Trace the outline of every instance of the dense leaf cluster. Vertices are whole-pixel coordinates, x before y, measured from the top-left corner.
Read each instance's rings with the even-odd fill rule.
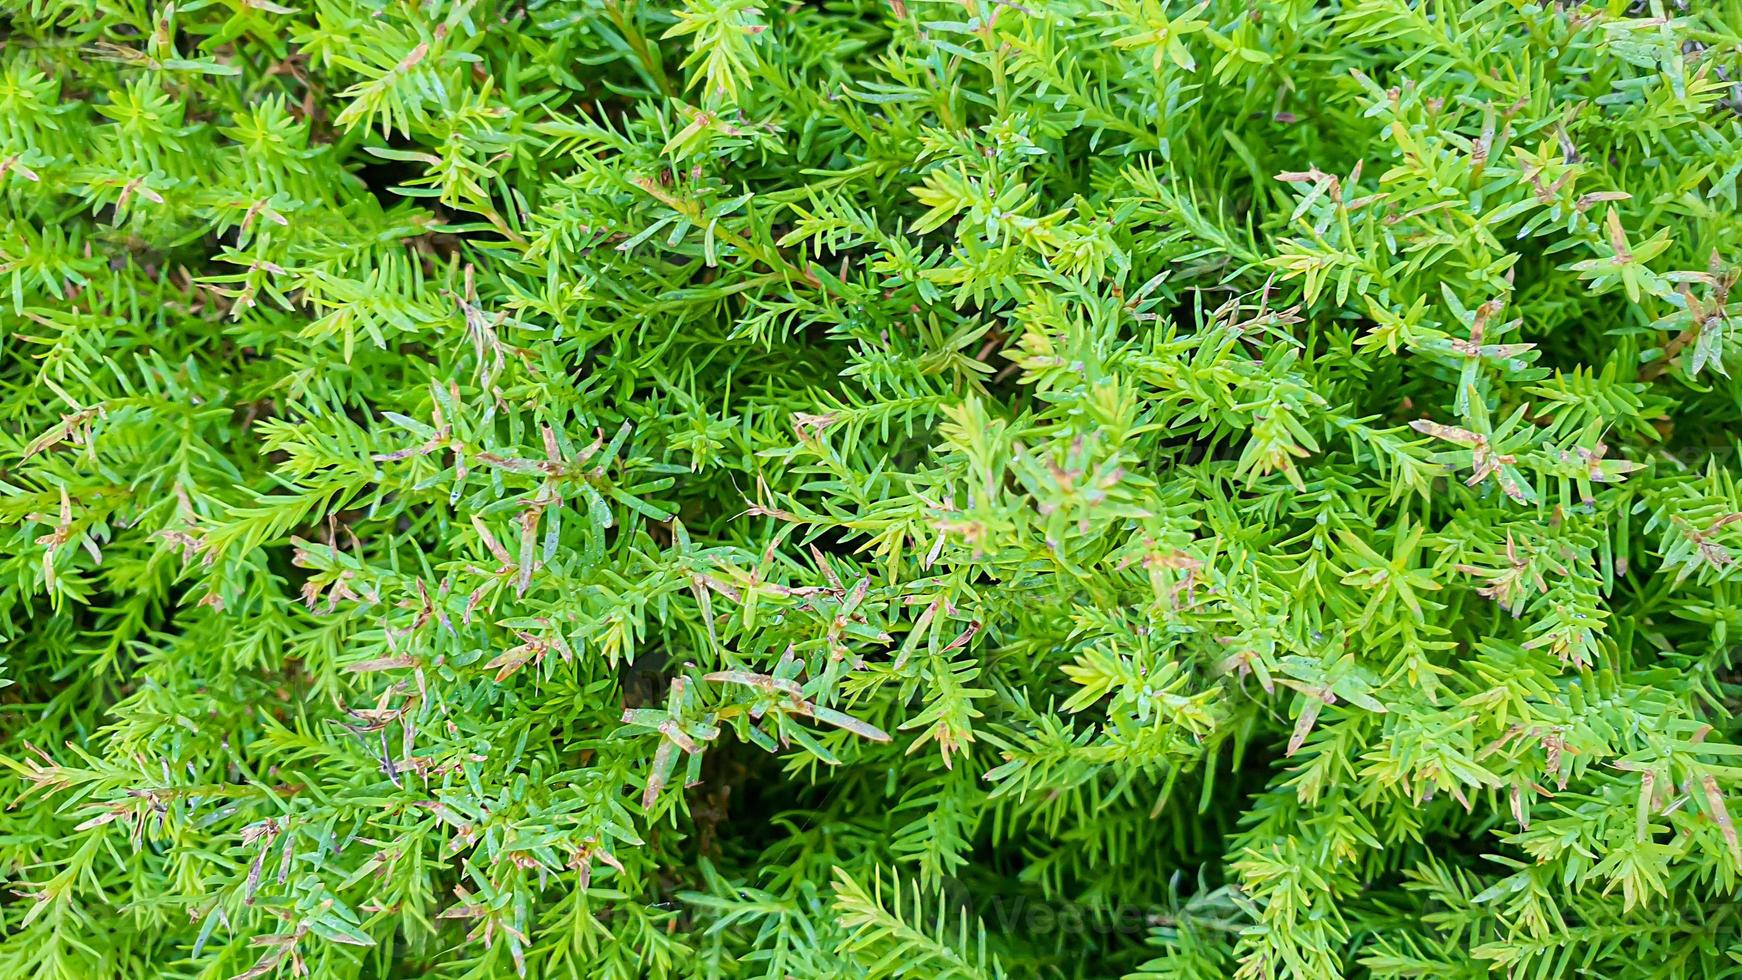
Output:
[[[3,0],[0,42],[0,952],[0,977],[1266,977],[1727,976],[1742,962],[1742,724],[1728,630],[1742,623],[1741,369],[1742,2],[1449,0],[683,0]]]

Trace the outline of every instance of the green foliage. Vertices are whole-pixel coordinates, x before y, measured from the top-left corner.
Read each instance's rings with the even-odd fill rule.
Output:
[[[1742,624],[1741,301],[1742,1],[1304,0],[684,0],[4,0],[0,53],[0,917],[0,978],[192,977],[1710,977],[1742,974],[1739,689],[1728,631]]]

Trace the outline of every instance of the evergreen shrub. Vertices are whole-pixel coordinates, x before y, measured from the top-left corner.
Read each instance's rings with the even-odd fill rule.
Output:
[[[1742,729],[1731,625],[1742,627],[1742,362],[1734,288],[1742,262],[1742,0],[1564,3],[1515,0],[0,0],[0,978],[1279,977],[1718,977],[1742,972]]]

